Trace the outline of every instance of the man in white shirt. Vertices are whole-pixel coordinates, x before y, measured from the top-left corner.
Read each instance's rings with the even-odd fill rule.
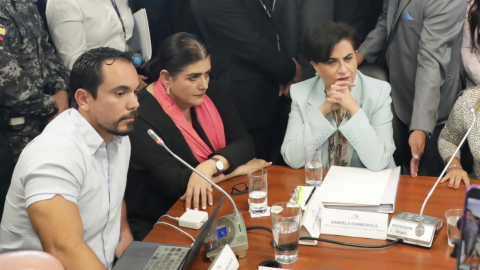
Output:
[[[111,48],[99,48],[84,53],[76,62],[72,70],[70,85],[75,94],[76,109],[69,109],[54,119],[37,138],[30,143],[21,154],[13,175],[5,206],[0,231],[0,253],[18,250],[43,250],[55,256],[67,270],[76,269],[111,269],[115,255],[120,256],[133,239],[127,222],[125,205],[123,200],[130,154],[130,142],[127,134],[133,130],[133,122],[139,105],[136,94],[139,81],[130,57],[126,54]]]

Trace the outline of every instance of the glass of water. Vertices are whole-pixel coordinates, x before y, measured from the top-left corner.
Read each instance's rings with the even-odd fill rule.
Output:
[[[447,222],[447,227],[448,243],[452,248],[454,245],[454,240],[460,238],[460,231],[457,225],[458,220],[460,219],[463,213],[463,209],[453,209],[446,211],[445,215]]]
[[[321,146],[320,143],[316,145],[309,145],[305,147],[305,177],[307,186],[318,186],[322,185],[323,175],[322,150],[320,150]]]
[[[249,186],[249,211],[253,214],[264,214],[267,210],[267,193],[268,189],[267,176],[267,170],[262,168],[254,168],[248,172]]]
[[[297,204],[289,202],[282,202],[273,205],[270,210],[271,212],[271,220],[273,229],[273,233],[275,245],[275,260],[282,264],[287,264],[295,262],[298,257],[299,235],[299,230],[302,212],[301,207]]]

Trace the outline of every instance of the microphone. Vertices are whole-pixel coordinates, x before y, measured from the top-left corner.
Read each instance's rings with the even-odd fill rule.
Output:
[[[387,239],[392,240],[399,238],[403,239],[405,243],[427,247],[431,247],[431,246],[436,235],[443,225],[443,219],[439,219],[434,217],[424,216],[423,213],[427,203],[440,181],[456,155],[464,143],[474,126],[476,121],[476,116],[474,106],[471,106],[470,102],[466,101],[467,106],[469,111],[472,112],[473,117],[473,121],[470,127],[462,139],[460,143],[447,164],[427,196],[423,204],[419,215],[403,212],[399,213],[392,218],[388,231]],[[414,233],[412,233],[413,228],[412,223],[417,223]]]
[[[232,198],[221,188],[198,171],[187,163],[182,159],[175,154],[167,147],[163,141],[153,130],[149,129],[147,132],[157,144],[161,145],[164,148],[176,159],[186,166],[191,170],[208,182],[218,190],[224,194],[231,202],[234,208],[234,216],[237,217],[239,216],[239,212]]]
[[[171,151],[165,144],[163,140],[151,129],[146,132],[157,144],[161,146],[176,159],[198,175],[208,182],[227,197],[232,203],[234,209],[233,218],[231,214],[215,220],[211,227],[211,232],[207,235],[209,235],[205,240],[206,255],[212,262],[225,245],[229,244],[235,254],[240,258],[244,258],[246,255],[246,251],[248,248],[248,242],[245,223],[241,214],[238,210],[235,203],[230,195],[212,181],[203,175],[190,165]],[[225,229],[222,233],[228,235],[220,238],[216,228]]]

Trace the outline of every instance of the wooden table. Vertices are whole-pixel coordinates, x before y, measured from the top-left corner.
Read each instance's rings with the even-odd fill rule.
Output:
[[[299,257],[297,261],[283,267],[289,269],[438,269],[455,269],[455,259],[449,256],[453,249],[447,245],[447,236],[446,221],[430,249],[404,244],[397,244],[386,248],[372,249],[346,247],[323,242],[318,242],[317,246],[299,246]],[[436,179],[429,177],[419,177],[401,176],[397,196],[396,213],[403,211],[418,213],[426,196],[433,185]],[[289,200],[289,195],[296,186],[304,185],[304,169],[295,170],[287,167],[272,166],[268,169],[268,204],[272,205],[276,203]],[[255,270],[260,262],[266,260],[274,260],[274,249],[269,244],[272,237],[270,232],[263,230],[253,230],[248,232],[249,249],[245,258],[239,259],[240,269]],[[463,207],[465,188],[464,184],[457,190],[448,189],[446,183],[438,186],[426,207],[424,214],[444,219],[444,213],[449,209]],[[191,240],[187,237],[169,226],[158,224],[143,241],[188,245],[192,244]],[[252,218],[248,212],[248,194],[232,196],[238,208],[242,213],[247,227],[258,225],[271,227],[270,217]],[[388,241],[325,235],[320,236],[324,238],[354,243],[367,244],[382,244]],[[191,269],[208,269],[211,263],[205,257],[204,246]],[[243,182],[248,183],[247,176],[242,176],[220,183],[220,186],[229,193],[235,184]],[[178,201],[167,213],[172,216],[179,217],[184,213],[184,202]],[[232,214],[233,208],[229,201],[225,199],[217,216]],[[220,191],[214,191],[214,206],[206,207],[210,214],[214,209],[215,204],[221,197]],[[194,237],[198,236],[199,230],[184,229]],[[162,220],[176,225],[176,221]],[[478,180],[473,182],[478,185]]]

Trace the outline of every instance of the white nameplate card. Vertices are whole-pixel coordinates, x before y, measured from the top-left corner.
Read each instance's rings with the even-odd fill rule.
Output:
[[[314,237],[318,238],[320,235],[320,229],[321,219],[322,213],[324,209],[323,205],[321,201],[320,194],[317,189],[312,196],[309,202],[303,215],[300,230],[300,237]],[[298,244],[307,245],[316,245],[318,241],[312,240],[300,240]]]
[[[321,232],[323,234],[337,235],[344,236],[366,238],[385,240],[387,235],[388,221],[388,214],[356,211],[331,209],[325,208],[322,213]]]
[[[222,249],[215,259],[212,263],[208,270],[236,270],[239,268],[239,264],[237,259],[234,253],[228,244],[226,244]]]

